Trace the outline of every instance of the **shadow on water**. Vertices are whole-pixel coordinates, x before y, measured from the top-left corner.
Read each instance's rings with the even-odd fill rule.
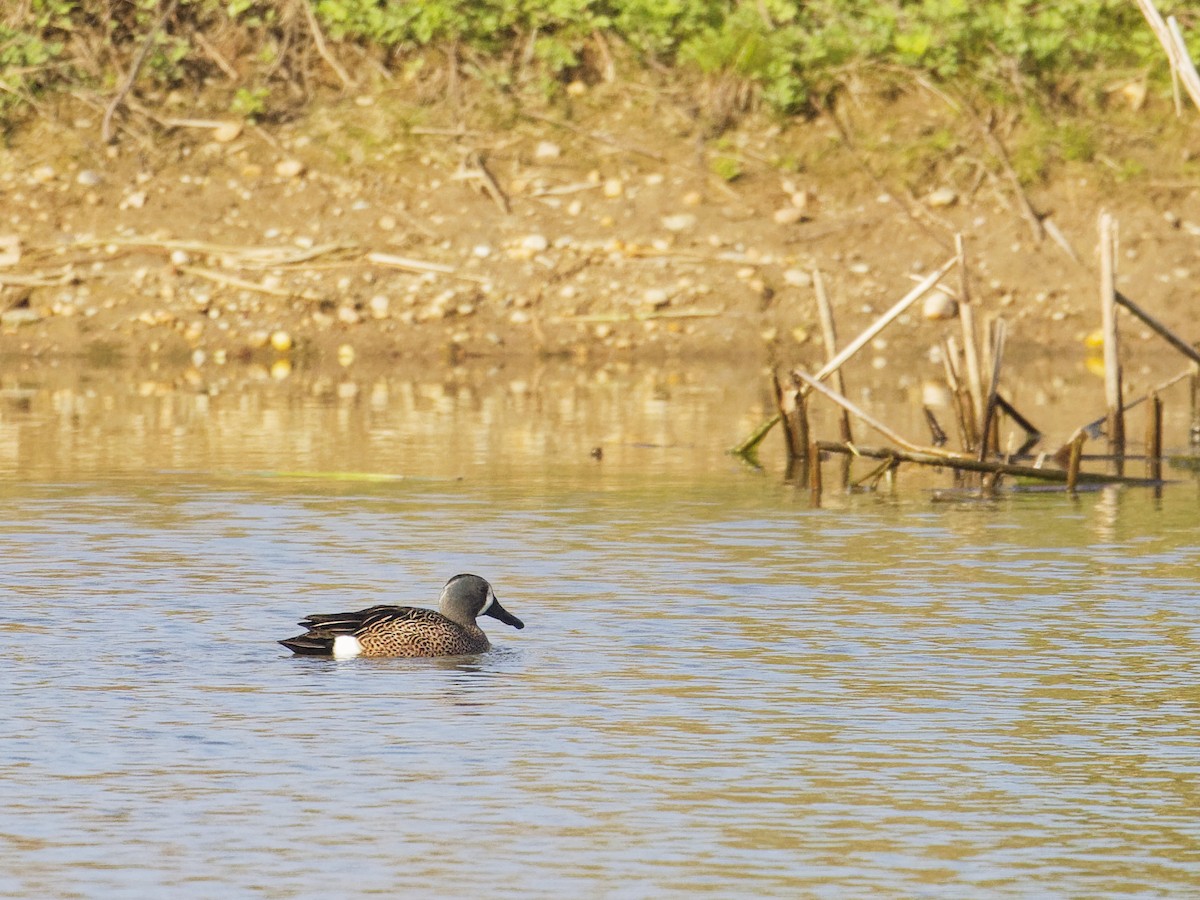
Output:
[[[305,895],[318,883],[417,897],[435,883],[446,895],[865,896],[1191,895],[1200,881],[1200,776],[1193,717],[1200,560],[1196,482],[1180,481],[1159,498],[1137,491],[1004,497],[986,504],[934,503],[918,478],[889,493],[845,496],[818,510],[774,471],[750,472],[724,452],[772,408],[758,373],[711,368],[578,370],[565,365],[520,373],[482,366],[438,373],[301,374],[282,384],[246,372],[200,382],[56,371],[5,382],[0,400],[1,571],[7,598],[0,626],[7,648],[0,828],[3,892],[20,896]],[[391,603],[432,607],[447,576],[462,570],[486,575],[525,630],[485,622],[494,649],[478,656],[432,660],[299,660],[277,644],[307,612]],[[875,395],[900,428],[908,398],[898,384]]]

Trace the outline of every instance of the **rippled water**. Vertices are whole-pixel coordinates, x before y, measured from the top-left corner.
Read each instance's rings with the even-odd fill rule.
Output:
[[[1157,499],[1143,491],[1018,496],[987,504],[934,504],[926,491],[838,499],[822,510],[770,473],[751,473],[723,456],[757,387],[654,376],[587,388],[558,380],[502,391],[447,389],[422,406],[420,384],[329,393],[266,388],[213,396],[103,384],[39,389],[4,412],[0,435],[11,465],[1,482],[0,569],[6,593],[0,629],[7,651],[0,739],[0,892],[13,896],[145,897],[169,888],[172,896],[692,896],[1186,896],[1200,894],[1200,740],[1196,734],[1200,595],[1199,488],[1185,480]],[[495,649],[481,656],[446,660],[298,660],[276,645],[304,614],[392,602],[432,605],[443,580],[461,570],[486,575],[525,631],[484,620]]]

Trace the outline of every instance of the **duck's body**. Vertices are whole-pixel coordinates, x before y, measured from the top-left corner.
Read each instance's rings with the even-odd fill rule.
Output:
[[[387,657],[432,657],[481,653],[491,647],[487,637],[475,621],[479,615],[489,615],[520,630],[525,625],[501,606],[488,582],[479,576],[463,574],[449,580],[441,593],[438,611],[422,608],[380,605],[354,612],[312,615],[300,622],[307,633],[278,642],[299,654],[348,658],[358,656]]]

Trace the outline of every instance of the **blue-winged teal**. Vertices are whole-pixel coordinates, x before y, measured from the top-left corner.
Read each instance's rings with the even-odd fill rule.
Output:
[[[450,579],[441,592],[438,612],[422,608],[379,605],[355,612],[311,615],[299,623],[307,633],[278,642],[301,655],[317,655],[349,658],[357,656],[394,657],[431,657],[481,653],[490,647],[488,638],[475,621],[479,615],[488,615],[518,629],[524,628],[523,622],[503,609],[487,580],[475,575],[459,574]]]

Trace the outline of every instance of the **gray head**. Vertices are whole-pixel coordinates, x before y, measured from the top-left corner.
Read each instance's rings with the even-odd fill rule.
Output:
[[[439,601],[440,612],[449,619],[464,625],[473,625],[478,616],[485,615],[495,618],[517,629],[523,629],[523,622],[506,611],[497,599],[491,586],[484,578],[470,574],[459,574],[450,579],[443,588]]]

